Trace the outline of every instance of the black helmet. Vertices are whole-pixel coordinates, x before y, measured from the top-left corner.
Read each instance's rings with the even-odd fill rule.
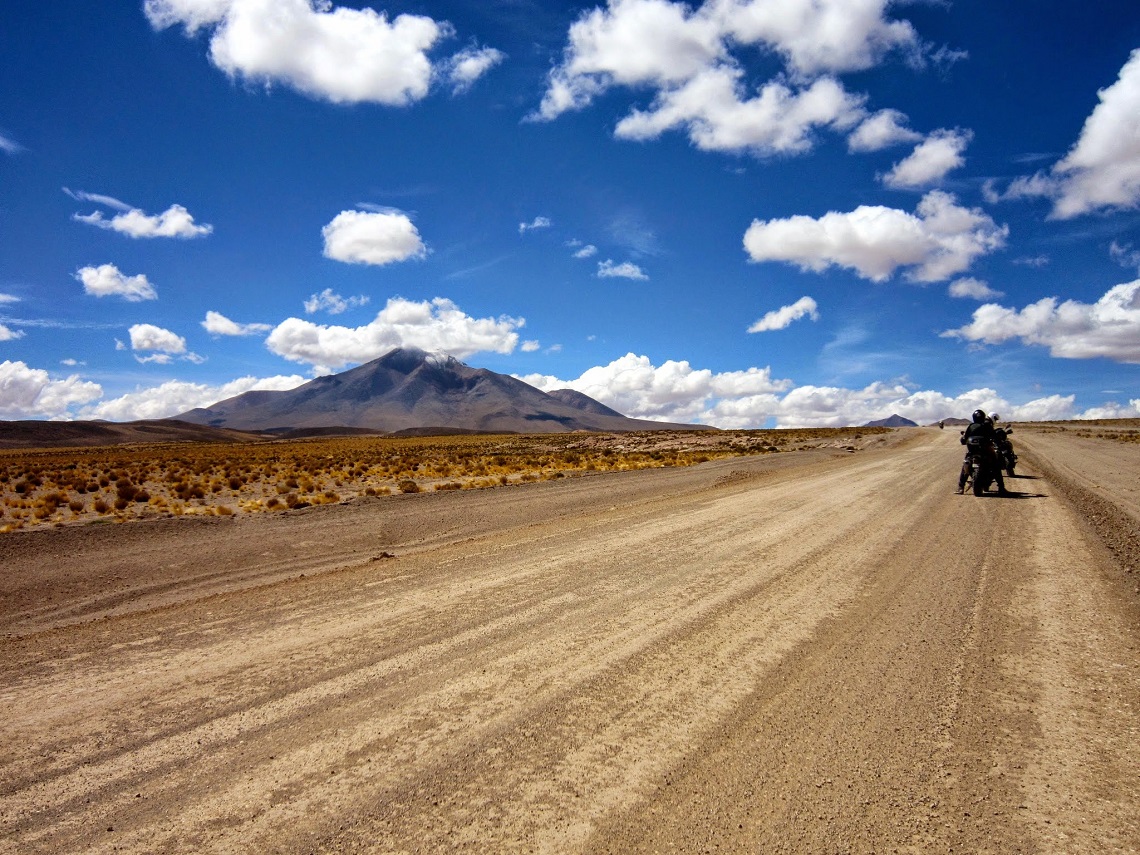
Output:
[[[986,415],[984,411],[980,409],[978,409],[973,412],[972,417],[972,422],[979,424],[983,423],[986,419]]]

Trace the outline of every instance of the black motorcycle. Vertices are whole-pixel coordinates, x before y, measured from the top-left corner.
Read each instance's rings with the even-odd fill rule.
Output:
[[[1000,471],[995,467],[1000,458],[993,445],[989,440],[976,436],[968,438],[966,442],[967,450],[963,466],[967,473],[966,488],[972,487],[974,496],[982,496],[997,480]]]
[[[1012,444],[1008,437],[1013,432],[1012,428],[995,428],[997,450],[1003,467],[1009,477],[1014,477],[1016,463],[1018,458],[1014,451]]]

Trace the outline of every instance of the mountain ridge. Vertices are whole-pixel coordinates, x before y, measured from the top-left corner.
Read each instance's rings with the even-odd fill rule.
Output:
[[[399,347],[374,360],[341,373],[318,377],[290,391],[251,391],[173,417],[189,423],[247,431],[273,431],[327,429],[332,427],[363,428],[389,433],[434,429],[487,432],[540,433],[583,431],[687,430],[716,430],[710,426],[660,422],[628,417],[577,391],[566,389],[548,394],[514,377],[467,365],[450,355]]]
[[[890,427],[894,428],[901,427],[918,427],[917,423],[909,419],[896,414],[893,414],[887,418],[870,421],[863,425],[865,427]]]

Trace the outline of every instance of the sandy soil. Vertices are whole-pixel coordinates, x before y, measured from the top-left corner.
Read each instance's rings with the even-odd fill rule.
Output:
[[[1025,431],[1014,499],[953,495],[961,453],[956,430],[900,430],[897,445],[856,452],[821,450],[548,482],[492,491],[419,494],[282,514],[14,532],[0,542],[0,852],[1028,852],[1140,852],[1140,612],[1134,551],[1139,452],[1134,444]]]

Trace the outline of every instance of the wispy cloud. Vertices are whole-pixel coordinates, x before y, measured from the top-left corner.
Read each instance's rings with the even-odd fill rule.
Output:
[[[600,278],[624,278],[634,280],[648,280],[649,276],[637,265],[631,262],[618,263],[608,259],[600,262],[595,275]]]
[[[64,192],[78,201],[90,201],[120,212],[108,219],[100,210],[87,214],[73,214],[74,220],[136,238],[174,238],[187,239],[207,236],[213,232],[213,225],[199,224],[183,205],[174,204],[160,214],[152,215],[110,196],[70,190],[64,187]]]
[[[0,150],[9,155],[14,155],[24,150],[22,146],[5,134],[0,133]]]
[[[211,310],[207,312],[206,316],[201,325],[210,334],[216,336],[232,336],[237,337],[254,335],[269,332],[273,325],[261,323],[236,323],[220,313]]]
[[[524,234],[530,231],[545,229],[552,227],[552,222],[550,218],[543,216],[537,216],[530,223],[524,222],[519,223],[518,230],[520,235]]]
[[[808,295],[791,304],[769,312],[749,327],[747,331],[751,333],[755,333],[785,329],[797,320],[807,317],[814,321],[819,319],[818,307],[816,301]]]
[[[77,201],[92,202],[107,207],[124,212],[133,210],[132,206],[108,195],[90,193],[83,191],[73,191],[65,186],[63,190],[66,194]]]
[[[967,277],[953,281],[948,288],[948,292],[952,297],[982,300],[990,300],[1002,297],[1003,293],[992,288],[985,282],[972,277]]]
[[[472,46],[459,52],[446,62],[444,70],[455,94],[460,94],[470,89],[479,78],[506,59],[506,54],[494,48]]]
[[[303,303],[307,314],[312,314],[322,310],[332,314],[341,314],[349,309],[364,306],[369,302],[369,297],[362,295],[345,298],[335,292],[330,288],[326,288],[322,292],[313,295]]]

